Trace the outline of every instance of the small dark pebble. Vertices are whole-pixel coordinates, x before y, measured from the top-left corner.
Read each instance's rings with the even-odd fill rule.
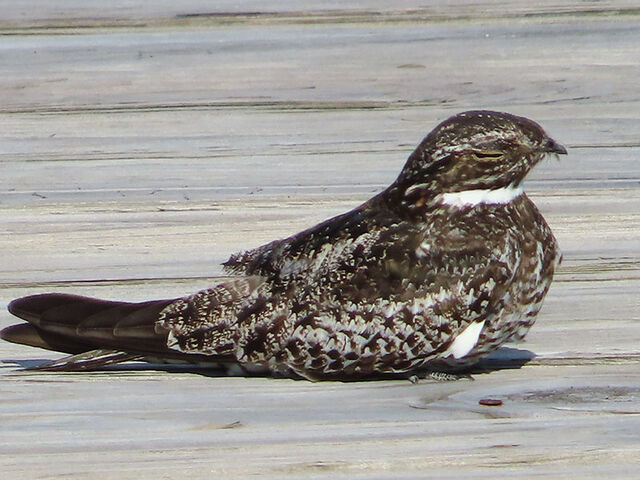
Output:
[[[480,399],[478,403],[481,405],[486,406],[501,406],[503,405],[503,401],[498,399],[488,398],[482,398],[484,399]]]

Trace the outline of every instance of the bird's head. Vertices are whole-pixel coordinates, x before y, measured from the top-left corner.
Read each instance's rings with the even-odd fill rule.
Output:
[[[427,196],[473,190],[493,190],[509,187],[518,187],[527,174],[541,159],[550,154],[567,154],[566,149],[548,136],[538,124],[526,118],[500,112],[484,111],[468,111],[456,115],[444,121],[428,134],[408,159],[397,181],[409,197]]]

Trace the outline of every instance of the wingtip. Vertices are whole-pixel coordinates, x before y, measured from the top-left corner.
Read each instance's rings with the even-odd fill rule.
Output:
[[[30,322],[37,321],[44,311],[70,302],[74,300],[83,298],[76,295],[57,293],[45,293],[43,294],[38,294],[17,298],[10,302],[7,307],[8,311],[13,315]]]
[[[19,326],[17,323],[16,325],[12,325],[1,330],[0,331],[0,339],[6,341],[13,343],[17,343],[13,341],[12,342],[14,328]]]
[[[39,333],[31,324],[25,323],[11,325],[1,330],[0,331],[0,339],[15,344],[32,346],[38,348],[51,349],[51,346],[43,339]]]
[[[21,314],[35,310],[37,305],[43,302],[40,301],[46,298],[51,298],[52,295],[58,295],[56,294],[35,294],[37,295],[32,295],[18,298],[13,300],[8,304],[7,308],[10,313],[21,318]]]
[[[19,316],[19,312],[22,311],[21,305],[25,299],[30,297],[20,297],[22,298],[15,299],[10,302],[7,307],[7,310],[12,314],[16,316]]]

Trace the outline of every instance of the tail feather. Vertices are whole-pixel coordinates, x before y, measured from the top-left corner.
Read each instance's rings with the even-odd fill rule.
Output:
[[[107,366],[129,361],[143,359],[140,355],[132,354],[115,350],[98,349],[64,357],[60,359],[49,361],[34,367],[27,368],[27,370],[48,371],[82,371],[93,370]]]

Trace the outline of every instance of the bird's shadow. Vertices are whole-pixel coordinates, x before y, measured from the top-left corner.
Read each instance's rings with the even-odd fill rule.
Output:
[[[100,372],[105,373],[114,372],[143,372],[148,371],[193,374],[213,378],[230,376],[225,369],[187,364],[148,363],[139,361],[133,361],[114,365],[107,366],[94,370],[76,371],[67,373],[85,374],[92,372]],[[509,347],[501,347],[472,366],[463,370],[456,371],[455,374],[470,375],[479,375],[507,369],[519,369],[537,356],[529,350]],[[1,368],[8,368],[17,367],[21,370],[13,372],[18,374],[31,373],[61,373],[38,369],[39,366],[49,362],[49,359],[0,359]],[[403,379],[410,378],[414,372],[406,374],[387,374],[371,376],[366,378],[358,377],[349,378],[337,376],[331,380],[346,382]],[[266,373],[246,373],[246,377],[268,377],[273,375]]]
[[[196,374],[208,377],[225,377],[229,376],[225,369],[216,369],[208,367],[188,364],[178,364],[152,363],[140,361],[133,361],[91,369],[83,370],[79,369],[66,371],[62,370],[49,370],[44,368],[40,368],[42,365],[50,363],[51,359],[30,359],[26,360],[22,359],[4,359],[0,361],[1,368],[13,369],[11,368],[18,368],[10,373],[19,374],[77,374],[81,375],[94,372],[101,373],[143,372],[147,371],[156,372],[179,373],[187,373]],[[260,375],[250,375],[253,376],[262,376]]]
[[[50,359],[34,359],[24,360],[8,359],[0,360],[0,364],[2,364],[2,368],[10,368],[17,367],[23,370],[28,370],[36,368],[42,364],[50,361]]]
[[[511,347],[501,347],[482,359],[475,365],[471,369],[471,373],[489,373],[493,371],[509,369],[519,369],[528,363],[536,357],[535,353],[529,350]]]

